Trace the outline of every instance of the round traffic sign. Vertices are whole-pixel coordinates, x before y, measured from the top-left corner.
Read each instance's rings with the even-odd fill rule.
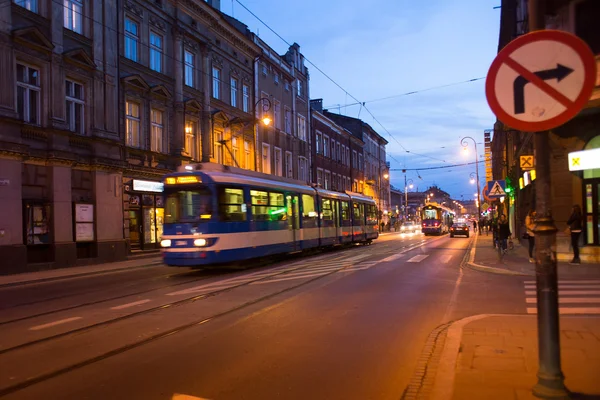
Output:
[[[486,96],[491,109],[502,122],[512,128],[530,132],[548,130],[563,124],[575,116],[585,105],[590,98],[595,85],[596,75],[596,64],[593,53],[585,42],[576,36],[562,31],[544,30],[530,33],[515,39],[502,49],[490,67],[486,80]]]

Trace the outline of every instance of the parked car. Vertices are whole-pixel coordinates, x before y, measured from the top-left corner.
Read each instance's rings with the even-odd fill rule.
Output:
[[[450,237],[453,237],[457,235],[463,235],[467,237],[468,238],[470,234],[470,230],[468,225],[465,223],[455,223],[451,226],[450,231]]]

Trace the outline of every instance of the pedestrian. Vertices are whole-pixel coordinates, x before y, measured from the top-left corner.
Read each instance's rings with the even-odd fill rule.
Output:
[[[477,222],[475,219],[473,222],[473,229],[476,233],[477,229]]]
[[[528,239],[529,244],[528,248],[529,252],[529,263],[535,263],[535,259],[533,255],[533,251],[535,243],[535,239],[533,230],[535,224],[534,222],[536,214],[535,210],[531,209],[526,217],[525,222],[526,231],[524,237],[524,238]]]
[[[499,219],[497,225],[497,238],[503,252],[506,253],[507,249],[507,241],[511,234],[509,223],[506,217],[506,215],[502,214]]]
[[[570,264],[580,264],[579,249],[579,237],[582,231],[583,219],[582,213],[581,209],[579,205],[574,205],[571,215],[567,222],[570,230],[571,238],[571,243],[574,253],[574,257]]]

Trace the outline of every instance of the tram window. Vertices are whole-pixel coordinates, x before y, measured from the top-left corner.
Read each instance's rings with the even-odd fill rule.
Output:
[[[349,204],[347,201],[341,201],[340,204],[342,222],[341,225],[344,226],[351,226],[351,217],[350,213]]]
[[[302,196],[302,216],[303,228],[313,228],[317,227],[317,213],[315,208],[315,204],[313,196],[304,194]]]
[[[366,205],[367,212],[366,215],[367,225],[376,225],[377,223],[377,210],[376,206],[372,205]]]
[[[245,221],[246,219],[243,190],[241,189],[219,187],[219,212],[220,220],[225,221]]]
[[[364,219],[363,217],[364,213],[364,209],[362,204],[354,203],[353,204],[354,224],[355,226],[360,225],[364,225]]]
[[[286,219],[287,217],[284,197],[283,193],[269,192],[269,203],[270,207],[269,208],[270,220],[275,221],[281,221]]]
[[[334,226],[333,217],[332,201],[329,199],[321,199],[321,212],[322,226],[327,227],[329,227]]]
[[[269,209],[268,205],[269,201],[268,193],[264,191],[250,190],[251,197],[252,211],[253,220],[258,221],[269,221]]]
[[[435,209],[427,209],[423,211],[424,217],[424,219],[437,219],[437,210]]]
[[[211,199],[211,192],[207,189],[201,189],[197,190],[179,191],[167,194],[165,222],[168,223],[195,221],[201,219],[210,219],[212,215]]]

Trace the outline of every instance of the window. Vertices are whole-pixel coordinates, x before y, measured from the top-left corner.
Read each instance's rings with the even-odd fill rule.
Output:
[[[186,121],[185,128],[185,151],[193,160],[197,160],[196,141],[196,123],[190,121]]]
[[[83,32],[82,27],[83,5],[82,0],[64,0],[64,26],[68,29],[80,34]]]
[[[374,205],[366,205],[366,224],[369,225],[377,225],[377,207]]]
[[[325,157],[329,157],[329,138],[327,135],[323,135],[323,156]]]
[[[346,148],[345,153],[346,151],[346,160],[345,164],[348,166],[350,166],[350,148]]]
[[[293,178],[293,157],[291,152],[287,151],[286,151],[285,155],[285,159],[286,177],[289,178]]]
[[[273,104],[274,112],[274,125],[277,129],[281,130],[282,126],[281,115],[281,104],[278,100],[274,100]]]
[[[336,161],[341,161],[341,147],[339,142],[336,142],[336,152],[337,158],[336,156]]]
[[[216,131],[215,133],[214,148],[214,152],[215,162],[219,164],[224,164],[223,151],[223,143],[222,145],[223,137],[223,132],[221,131]]]
[[[349,209],[349,203],[346,201],[341,201],[340,205],[341,211],[342,226],[350,226],[351,224],[350,220],[351,220]]]
[[[243,168],[249,169],[253,169],[252,166],[251,158],[250,143],[249,141],[244,141],[244,157]]]
[[[250,190],[251,200],[251,204],[252,216],[253,220],[258,221],[265,221],[269,220],[268,207],[268,200],[269,202],[268,192],[255,190]]]
[[[37,69],[27,66],[21,64],[17,64],[17,110],[20,119],[26,122],[34,124],[40,124],[40,104],[41,98],[40,77],[40,73]]]
[[[303,228],[317,228],[317,217],[318,215],[316,211],[314,198],[310,195],[304,194],[302,196],[302,220]]]
[[[279,83],[279,73],[276,72],[274,75],[274,82],[277,86]]]
[[[343,144],[342,146],[341,153],[341,163],[344,165],[346,165],[346,148]]]
[[[231,104],[233,107],[237,107],[237,97],[238,83],[237,79],[231,77],[230,82],[230,90]]]
[[[354,168],[358,168],[357,151],[353,150],[352,155],[353,155],[352,162],[352,167]]]
[[[285,132],[289,134],[293,133],[292,132],[292,118],[291,111],[289,108],[285,107]]]
[[[360,154],[358,156],[358,168],[361,172],[362,171],[364,167],[363,160],[363,156],[364,155]]]
[[[84,96],[84,90],[82,85],[68,80],[65,82],[66,94],[66,116],[68,125],[70,131],[80,134],[84,134],[84,109],[85,105]]]
[[[37,13],[38,11],[38,0],[15,0],[15,4],[16,4],[32,12]]]
[[[336,158],[335,142],[332,138],[331,140],[331,151],[330,156],[332,160],[335,160]]]
[[[213,96],[216,100],[220,98],[220,73],[221,71],[217,68],[213,67],[212,71],[213,81]]]
[[[220,186],[218,190],[219,196],[219,219],[222,221],[246,221],[246,205],[244,201],[244,194],[242,189],[226,188]]]
[[[231,140],[232,146],[232,154],[234,161],[233,165],[238,166],[239,166],[240,161],[239,157],[239,153],[238,138],[234,137],[233,136]]]
[[[317,185],[318,187],[322,187],[323,183],[323,171],[321,168],[317,168]]]
[[[163,40],[162,37],[154,32],[150,32],[150,68],[155,71],[162,72],[162,44]],[[187,62],[186,67],[187,69]]]
[[[282,152],[280,148],[275,147],[274,150],[274,159],[275,171],[275,175],[279,176],[283,176],[283,172],[282,163],[283,163],[282,156]]]
[[[46,244],[50,244],[50,213],[51,209],[49,205],[35,204],[27,204],[24,209],[25,217],[25,236],[27,245]]]
[[[168,193],[165,208],[165,223],[190,222],[194,222],[203,219],[210,219],[212,216],[212,208],[211,204],[212,200],[211,192],[206,188],[201,188],[194,190],[181,190],[174,192]]]
[[[353,203],[354,223],[355,226],[359,226],[364,225],[364,217],[363,219],[364,211],[364,205],[362,204]]]
[[[262,146],[262,172],[268,174],[272,173],[271,172],[271,171],[270,148],[269,144],[263,143]]]
[[[336,190],[336,173],[332,173],[330,189],[332,190]]]
[[[185,85],[190,87],[194,87],[194,83],[195,55],[190,52],[186,50],[184,53],[184,77]]]
[[[133,61],[138,61],[138,25],[139,24],[128,18],[125,18],[125,57]]]
[[[304,93],[303,87],[303,83],[299,78],[297,81],[297,96],[302,97],[303,97]]]
[[[243,85],[243,105],[242,103],[243,111],[245,112],[249,112],[249,86],[247,85]]]
[[[323,184],[324,189],[329,190],[331,187],[331,172],[326,170],[324,173],[324,186]]]
[[[289,92],[290,88],[290,82],[286,80],[285,79],[284,86],[285,91]]]
[[[321,199],[321,214],[320,216],[323,222],[323,226],[325,227],[329,227],[334,226],[333,215],[333,210],[332,201],[329,199],[323,199],[325,198]]]
[[[163,111],[156,109],[151,109],[151,150],[155,152],[163,152],[164,125],[163,118],[164,114]]]
[[[262,65],[261,71],[262,69],[262,73],[265,77],[266,76],[268,72],[267,66],[264,62]]]
[[[304,157],[298,157],[299,168],[298,171],[298,180],[302,181],[307,182],[309,181],[308,176],[308,160]]]
[[[323,140],[322,133],[318,132],[317,132],[315,136],[315,144],[316,154],[321,154],[322,140]]]
[[[131,101],[126,101],[126,142],[128,146],[140,148],[140,117],[139,104]]]
[[[299,115],[297,116],[298,130],[298,137],[301,141],[302,140],[306,141],[306,120],[303,116]]]

